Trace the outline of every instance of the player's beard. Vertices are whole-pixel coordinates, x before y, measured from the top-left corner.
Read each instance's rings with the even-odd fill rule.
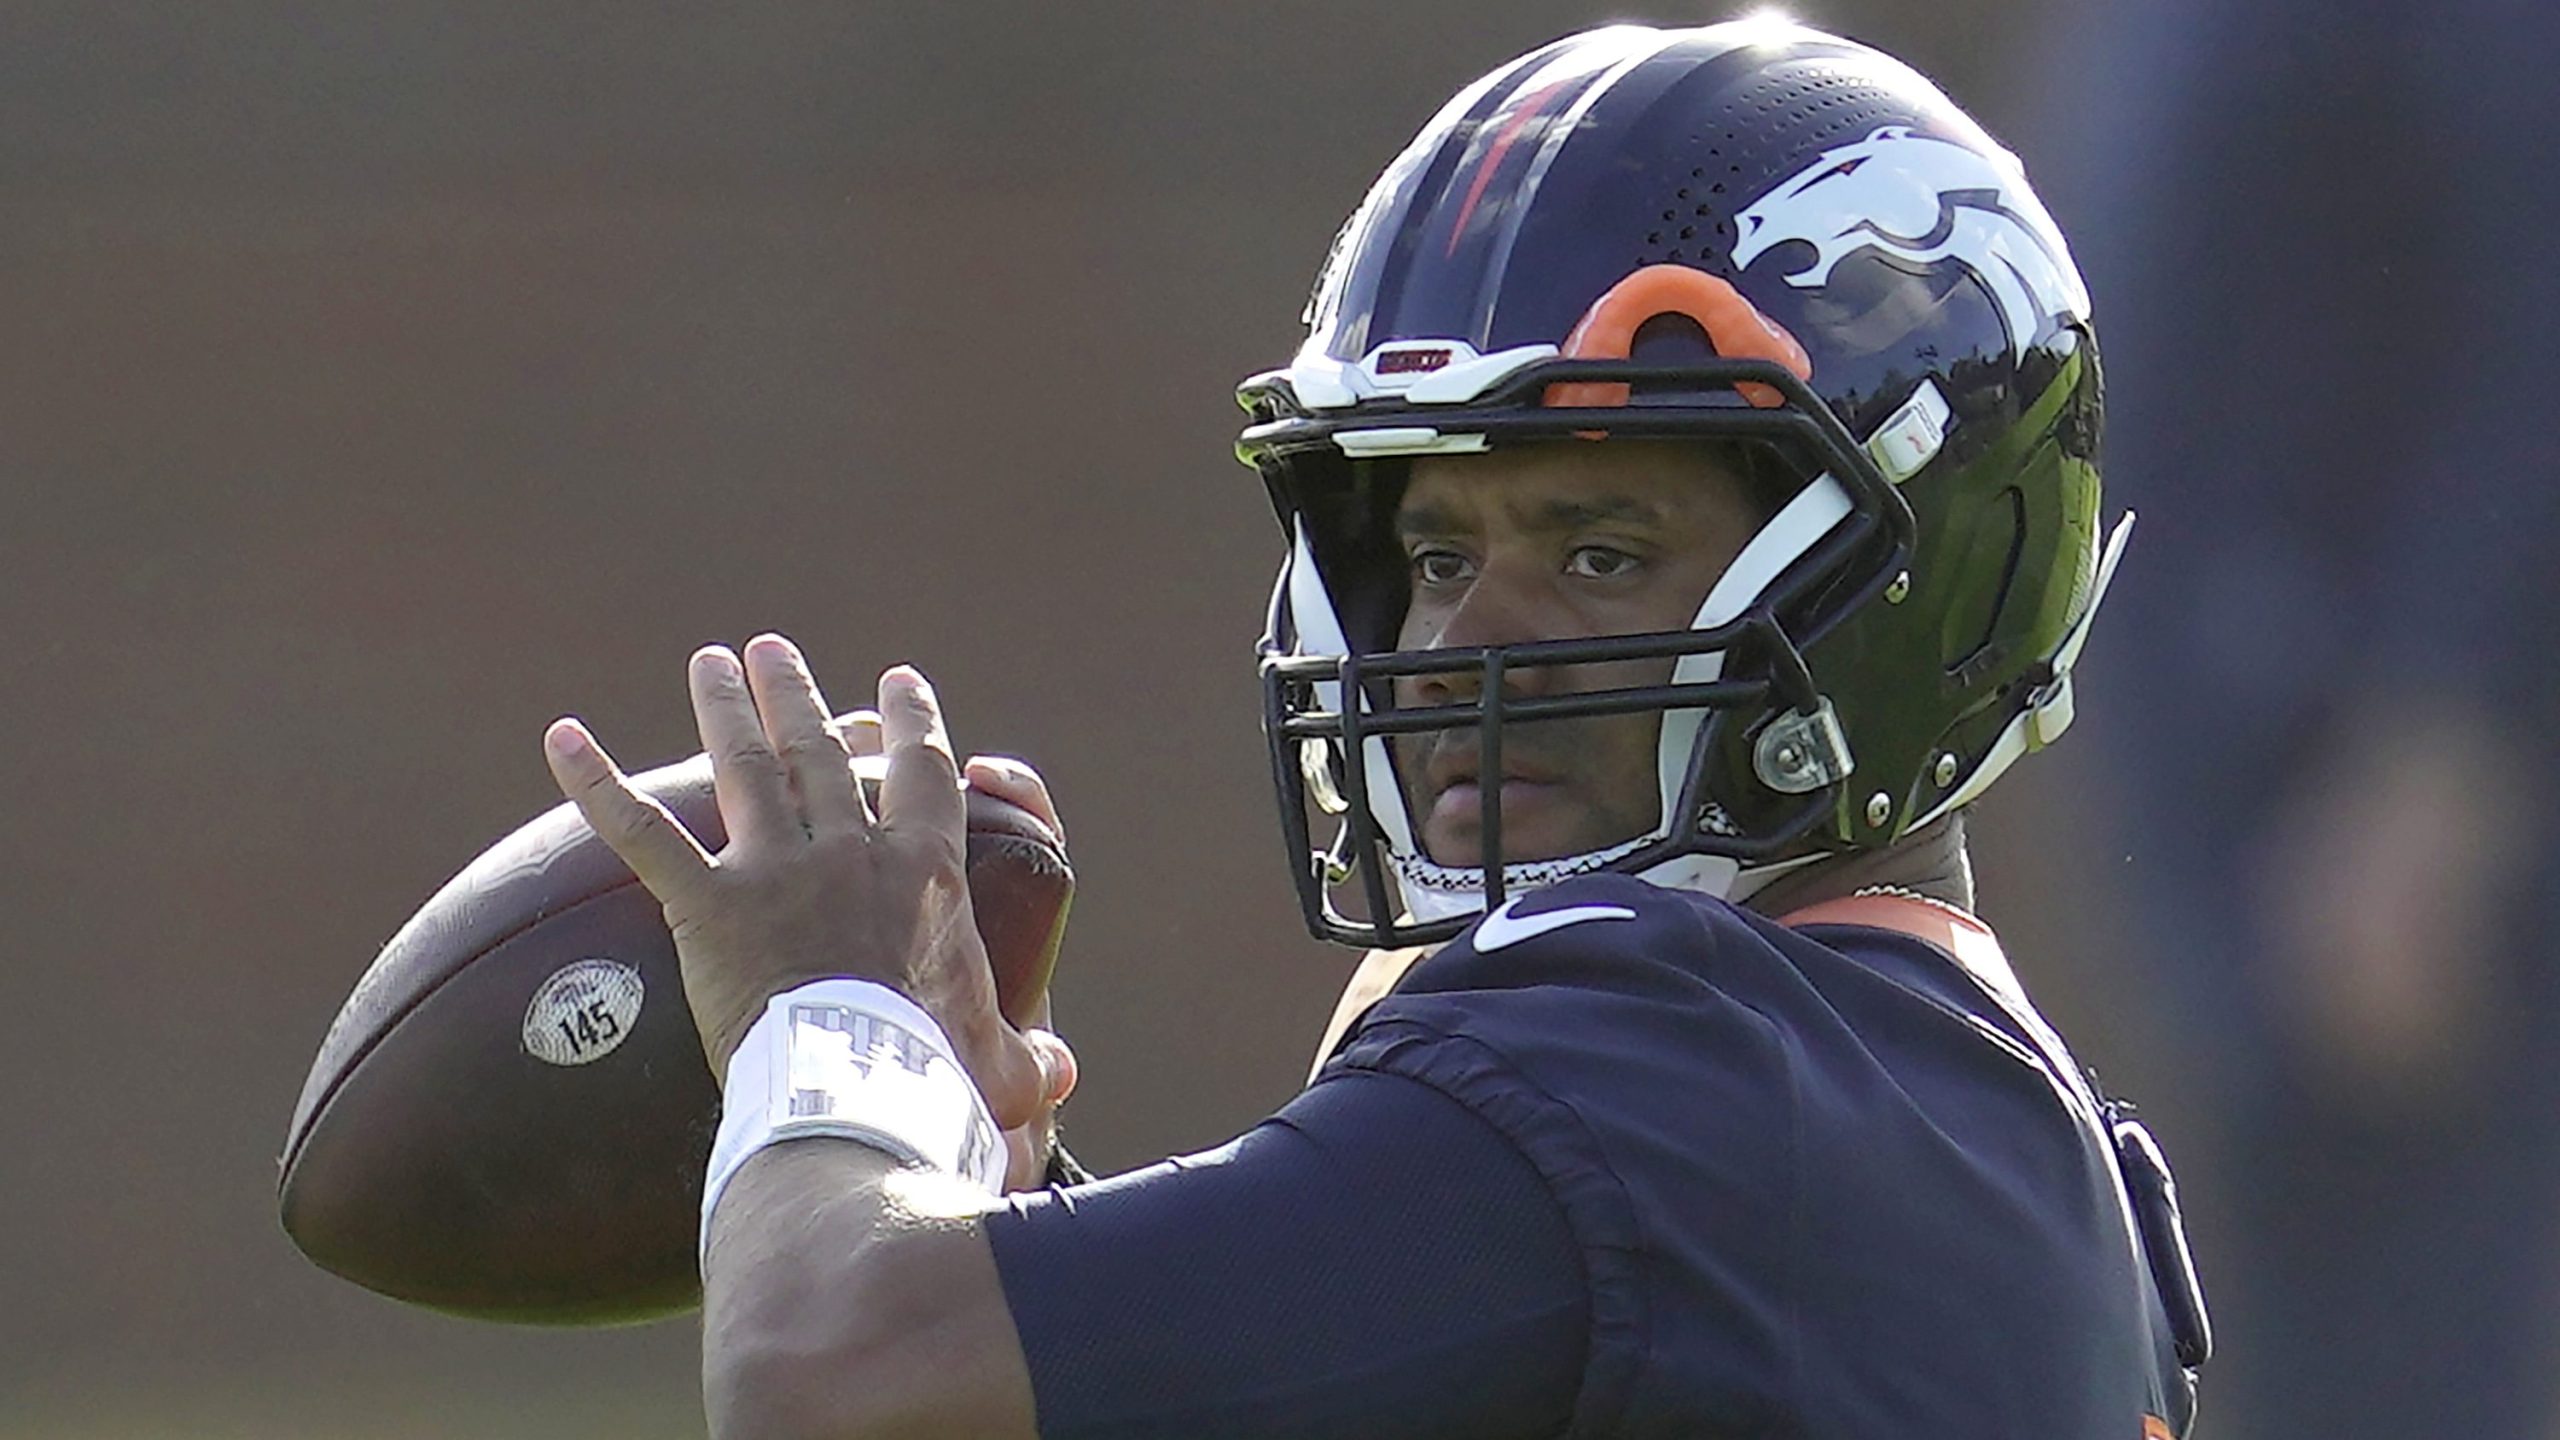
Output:
[[[1505,724],[1502,734],[1501,863],[1515,863],[1566,858],[1595,852],[1640,837],[1658,825],[1660,806],[1657,762],[1659,715],[1635,713]],[[1400,778],[1422,852],[1434,863],[1455,867],[1482,866],[1485,786],[1477,773],[1478,735],[1470,728],[1400,738],[1396,745]]]

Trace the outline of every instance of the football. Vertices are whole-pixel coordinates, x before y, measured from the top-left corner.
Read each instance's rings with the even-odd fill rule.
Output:
[[[295,1107],[280,1165],[282,1227],[314,1263],[401,1301],[477,1318],[536,1323],[609,1324],[649,1320],[699,1304],[696,1244],[700,1192],[720,1101],[686,1004],[673,942],[657,901],[566,802],[500,840],[435,893],[380,951],[330,1026]],[[968,794],[967,857],[973,904],[1006,1015],[1025,1021],[1048,985],[1074,883],[1061,840],[1035,815],[975,789]],[[724,841],[707,756],[632,777],[715,851]]]

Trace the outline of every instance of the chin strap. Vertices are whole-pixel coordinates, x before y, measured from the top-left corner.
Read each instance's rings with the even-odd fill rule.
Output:
[[[1694,854],[1677,856],[1631,875],[1662,889],[1693,891],[1740,903],[1781,876],[1826,857],[1816,854],[1747,868],[1726,857]],[[1390,855],[1411,919],[1429,921],[1482,913],[1487,907],[1483,870],[1461,867],[1449,867],[1407,856]],[[1606,871],[1613,862],[1662,837],[1658,831],[1601,851],[1549,861],[1519,862],[1504,866],[1505,896],[1524,894],[1582,875]]]
[[[1410,918],[1427,922],[1483,912],[1486,908],[1485,872],[1479,867],[1446,866],[1391,847],[1388,858]],[[1650,833],[1598,851],[1547,860],[1512,862],[1503,866],[1503,886],[1505,895],[1528,893],[1578,876],[1602,871],[1614,862],[1661,838],[1664,832],[1659,828]]]

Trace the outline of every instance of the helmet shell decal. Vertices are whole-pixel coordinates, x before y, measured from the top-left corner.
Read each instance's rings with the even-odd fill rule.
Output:
[[[1784,243],[1799,242],[1813,248],[1813,262],[1783,277],[1800,290],[1824,286],[1841,260],[1870,249],[1924,268],[1952,260],[1979,280],[2000,311],[2016,361],[2058,322],[2087,318],[2090,301],[2059,228],[2026,185],[2022,167],[2006,151],[1985,152],[1903,126],[1884,126],[1853,143],[1828,149],[1738,213],[1731,263],[1740,271]]]

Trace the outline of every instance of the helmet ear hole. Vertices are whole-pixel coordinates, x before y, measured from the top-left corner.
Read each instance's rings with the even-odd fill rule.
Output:
[[[1955,597],[1948,608],[1941,633],[1941,661],[1949,676],[1959,675],[1978,666],[1996,662],[1993,638],[2017,575],[2025,536],[2025,501],[2022,492],[2013,485],[1985,505],[1974,523],[1962,557],[1945,572],[1952,575],[1989,577],[1989,583],[1980,583]]]
[[[1316,566],[1347,640],[1356,652],[1372,653],[1395,648],[1409,598],[1404,551],[1396,540],[1395,517],[1409,477],[1409,460],[1395,458],[1310,466],[1291,488],[1288,500],[1305,525]]]

